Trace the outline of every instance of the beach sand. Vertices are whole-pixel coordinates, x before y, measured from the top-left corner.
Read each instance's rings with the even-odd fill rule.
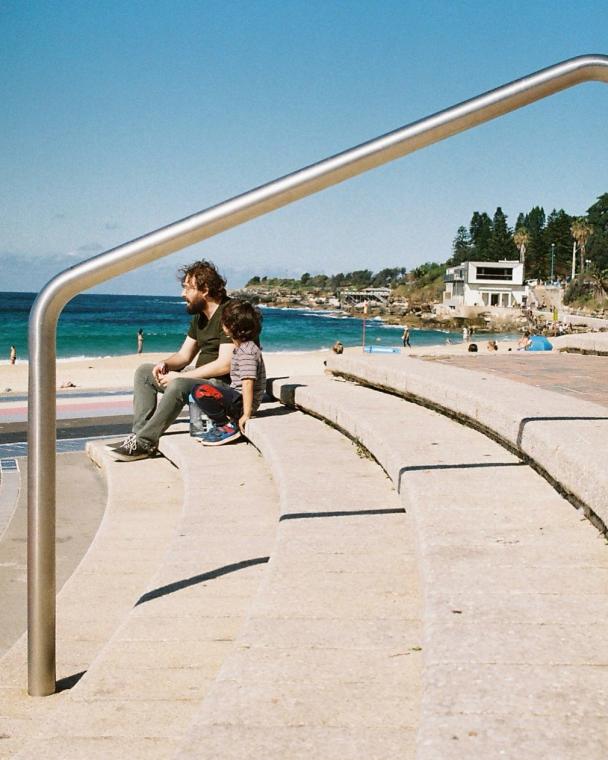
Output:
[[[157,362],[165,358],[167,354],[155,354],[149,353],[91,359],[67,359],[58,361],[56,378],[58,389],[67,383],[73,383],[75,390],[87,390],[132,389],[134,371],[142,362]],[[323,374],[324,362],[330,352],[321,350],[308,352],[266,352],[264,356],[268,377]],[[7,398],[14,394],[27,392],[28,362],[19,360],[14,366],[6,362],[0,363],[0,396]],[[417,356],[463,354],[467,352],[467,345],[462,343],[436,346],[417,347],[414,342],[412,349],[402,348],[401,356]],[[515,349],[516,341],[498,340],[499,353],[503,353],[510,347]],[[477,342],[480,352],[487,353],[486,345],[487,341],[480,337]],[[346,348],[347,353],[361,353],[361,347]]]

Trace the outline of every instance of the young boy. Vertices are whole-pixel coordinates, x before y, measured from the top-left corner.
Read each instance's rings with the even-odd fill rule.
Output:
[[[222,329],[232,340],[235,346],[231,361],[230,374],[231,382],[230,386],[220,381],[206,381],[192,388],[191,397],[211,420],[213,424],[210,430],[197,436],[203,445],[218,446],[238,439],[245,430],[246,423],[258,408],[265,391],[266,381],[265,367],[259,342],[262,319],[260,312],[248,301],[232,300],[224,308],[221,318]]]

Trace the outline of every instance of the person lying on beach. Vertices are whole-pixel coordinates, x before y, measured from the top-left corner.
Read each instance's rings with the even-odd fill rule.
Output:
[[[221,318],[222,330],[232,339],[234,346],[230,368],[231,385],[218,381],[203,382],[192,389],[191,398],[212,421],[211,429],[196,436],[204,446],[219,446],[237,439],[246,432],[245,425],[258,408],[265,392],[266,382],[265,366],[259,341],[262,322],[261,312],[247,301],[233,300],[224,308]]]
[[[226,294],[225,281],[211,262],[202,260],[181,268],[182,297],[185,302],[188,313],[193,315],[188,333],[180,349],[169,357],[155,365],[150,363],[142,365],[136,370],[134,384],[132,433],[120,445],[107,447],[114,459],[127,462],[156,456],[159,438],[175,420],[186,402],[193,387],[203,380],[212,378],[229,382],[230,365],[234,344],[221,328],[221,314],[230,301]],[[198,356],[196,366],[190,369],[184,369]]]
[[[519,351],[524,350],[528,350],[532,344],[529,331],[525,331],[522,336],[519,340],[517,344],[517,350]]]
[[[496,341],[494,340],[490,340],[487,344],[487,350],[491,352],[495,352],[498,351],[498,346]]]

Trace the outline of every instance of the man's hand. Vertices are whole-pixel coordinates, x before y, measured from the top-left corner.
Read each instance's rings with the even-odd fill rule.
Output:
[[[160,378],[167,373],[167,367],[166,362],[162,361],[157,364],[153,367],[152,373],[156,381],[161,384]]]
[[[167,387],[171,381],[182,376],[181,373],[174,371],[170,371],[160,375],[157,379],[158,383],[164,388],[168,388]]]

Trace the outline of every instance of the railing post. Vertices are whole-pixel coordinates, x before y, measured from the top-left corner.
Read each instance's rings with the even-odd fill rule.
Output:
[[[56,319],[50,319],[41,332],[34,328],[35,320],[30,321],[29,345],[28,438],[28,674],[28,689],[31,696],[44,696],[54,693],[56,681],[55,640],[55,597],[56,593],[55,552],[56,431]]]
[[[32,309],[29,325],[28,516],[28,654],[29,694],[36,696],[48,695],[55,690],[55,544],[56,327],[60,312],[72,297],[86,289],[312,194],[559,91],[586,81],[608,81],[608,56],[588,55],[571,59],[539,71],[290,174],[83,262],[57,275],[40,293]]]

